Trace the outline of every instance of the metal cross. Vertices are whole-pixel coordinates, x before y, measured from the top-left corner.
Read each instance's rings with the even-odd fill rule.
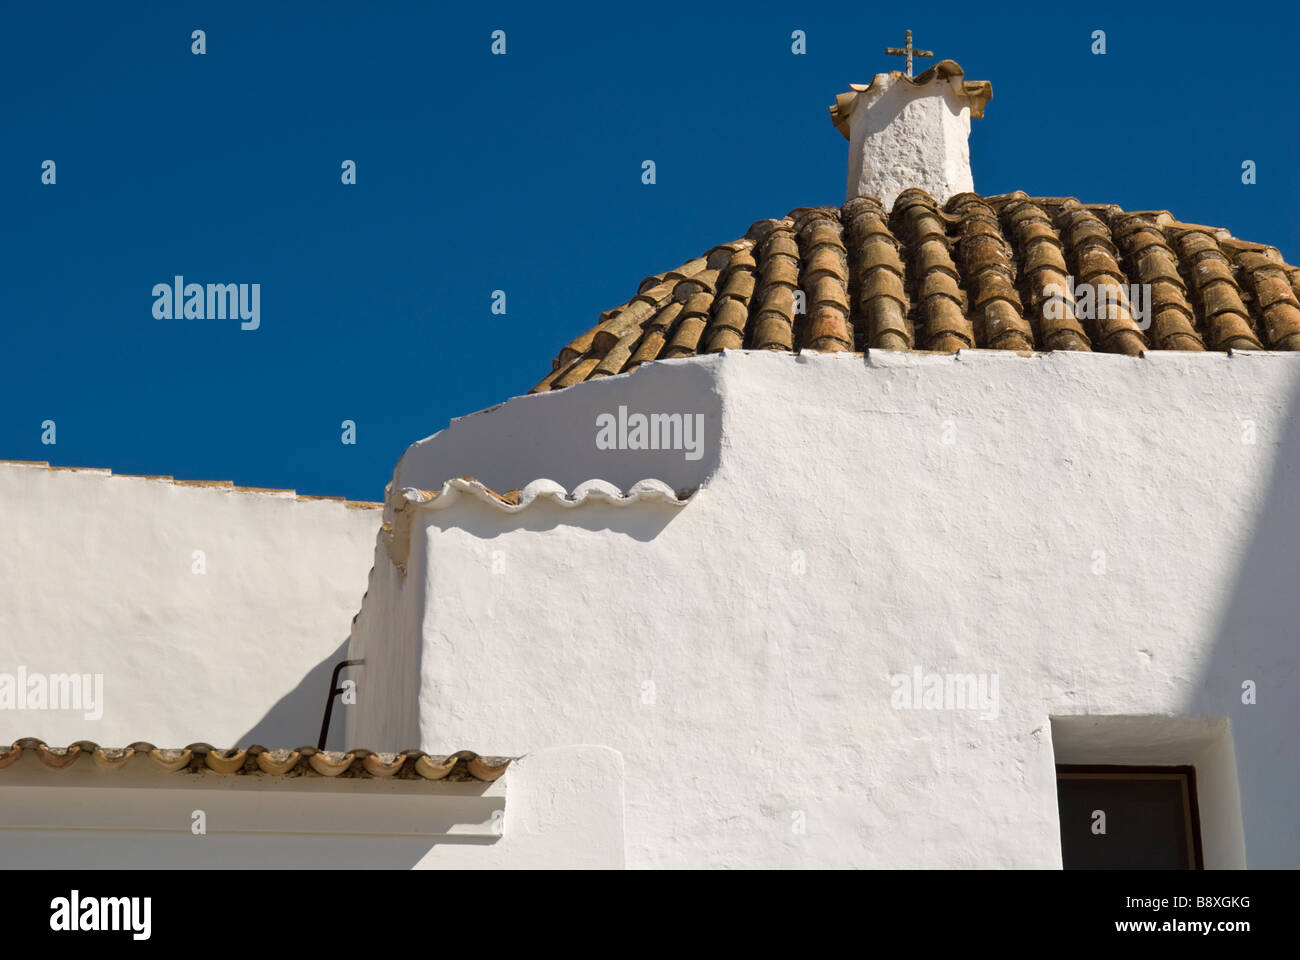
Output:
[[[913,57],[929,58],[934,56],[933,52],[924,50],[914,49],[912,42],[912,30],[906,30],[906,44],[904,48],[885,48],[886,55],[906,56],[906,76],[910,78],[913,76]]]

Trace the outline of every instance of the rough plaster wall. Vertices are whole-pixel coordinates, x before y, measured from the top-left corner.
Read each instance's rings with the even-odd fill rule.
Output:
[[[970,108],[952,89],[948,81],[932,82],[921,89],[899,80],[869,105],[860,102],[850,117],[850,146],[847,197],[868,196],[877,198],[888,210],[902,189],[919,187],[929,192],[940,205],[956,193],[974,191],[969,154]]]
[[[458,851],[448,858],[439,855],[451,852],[439,847],[418,864],[420,868],[469,866],[477,868],[546,869],[620,869],[626,866],[624,823],[624,762],[619,752],[597,745],[578,745],[537,751],[514,762],[505,775],[506,804],[502,840],[485,851]]]
[[[710,371],[722,400],[720,462],[704,488],[685,508],[621,512],[606,508],[507,515],[481,504],[423,514],[411,550],[425,544],[425,611],[370,642],[421,644],[420,747],[432,751],[466,743],[485,753],[517,754],[579,739],[618,748],[626,757],[628,865],[1060,866],[1050,716],[1186,714],[1228,717],[1233,727],[1249,866],[1300,866],[1300,838],[1289,800],[1300,786],[1290,738],[1300,722],[1294,700],[1298,497],[1300,356],[1058,353],[1034,358],[975,350],[955,357],[880,353],[870,357],[750,353],[681,361]],[[925,672],[998,674],[999,714],[893,709],[889,676],[920,666]],[[675,410],[692,399],[672,390],[662,363],[599,385],[639,390],[642,401]],[[581,466],[635,473],[636,452],[590,452]],[[493,414],[532,422],[538,398],[518,398]],[[1260,705],[1241,705],[1240,682],[1258,682]],[[1258,442],[1242,443],[1245,420],[1254,422]],[[360,738],[377,729],[358,714]]]
[[[202,740],[218,745],[297,746],[316,742],[329,672],[347,640],[349,620],[358,609],[373,556],[380,511],[321,501],[30,466],[0,464],[0,672],[14,674],[20,665],[34,672],[103,674],[105,710],[98,722],[68,711],[0,710],[0,742],[34,735],[61,746],[83,738],[114,746],[144,740],[168,747]],[[194,550],[206,552],[206,575],[192,573]]]

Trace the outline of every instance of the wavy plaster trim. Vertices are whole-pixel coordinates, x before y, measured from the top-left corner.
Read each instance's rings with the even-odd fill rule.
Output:
[[[594,503],[623,507],[641,504],[658,504],[678,507],[686,505],[695,491],[676,491],[664,482],[652,479],[641,480],[626,491],[611,483],[597,479],[582,482],[570,492],[562,484],[543,478],[532,481],[521,490],[499,494],[471,476],[447,480],[439,491],[404,487],[393,499],[392,519],[384,523],[382,535],[390,558],[404,577],[409,554],[411,526],[416,512],[421,509],[445,509],[466,498],[488,504],[505,513],[520,513],[539,501],[571,509]]]

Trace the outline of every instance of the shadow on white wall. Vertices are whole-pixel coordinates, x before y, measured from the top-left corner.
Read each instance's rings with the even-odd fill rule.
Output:
[[[1249,868],[1300,868],[1300,820],[1295,801],[1300,792],[1300,695],[1296,692],[1300,677],[1300,387],[1288,402],[1270,479],[1253,530],[1240,531],[1244,548],[1234,587],[1220,623],[1208,665],[1191,705],[1193,714],[1228,716],[1233,727]],[[1250,705],[1243,702],[1245,683],[1254,685],[1256,703]],[[1261,431],[1257,441],[1262,448],[1268,439]]]

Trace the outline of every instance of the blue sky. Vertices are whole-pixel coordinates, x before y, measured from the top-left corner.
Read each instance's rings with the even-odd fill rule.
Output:
[[[917,45],[961,62],[969,78],[992,80],[995,97],[971,134],[975,188],[986,195],[1012,190],[1154,209],[1273,244],[1298,263],[1296,79],[1282,44],[1299,23],[1294,7],[1037,4],[1020,10],[934,2],[909,12],[881,4],[650,4],[604,9],[547,4],[54,2],[0,7],[0,456],[378,500],[404,447],[462,415],[528,391],[563,344],[634,294],[639,280],[743,234],[752,222],[800,206],[842,202],[848,149],[825,111],[836,94],[900,63],[881,52],[913,28]],[[261,283],[261,328],[243,332],[234,320],[155,320],[151,287],[179,273],[189,281]],[[790,54],[792,30],[807,31],[807,55]],[[1106,30],[1107,55],[1090,53],[1092,30]],[[494,29],[506,30],[507,55],[489,53]],[[357,185],[340,184],[342,161],[357,162]],[[342,420],[356,421],[358,443],[340,443]],[[41,444],[42,421],[57,422],[57,445]],[[192,30],[206,31],[207,54],[191,54]],[[491,314],[494,289],[507,292],[507,315]],[[1244,159],[1257,162],[1257,184],[1240,183]],[[57,162],[57,184],[41,184],[41,163]],[[641,184],[643,160],[656,161],[657,184]]]

